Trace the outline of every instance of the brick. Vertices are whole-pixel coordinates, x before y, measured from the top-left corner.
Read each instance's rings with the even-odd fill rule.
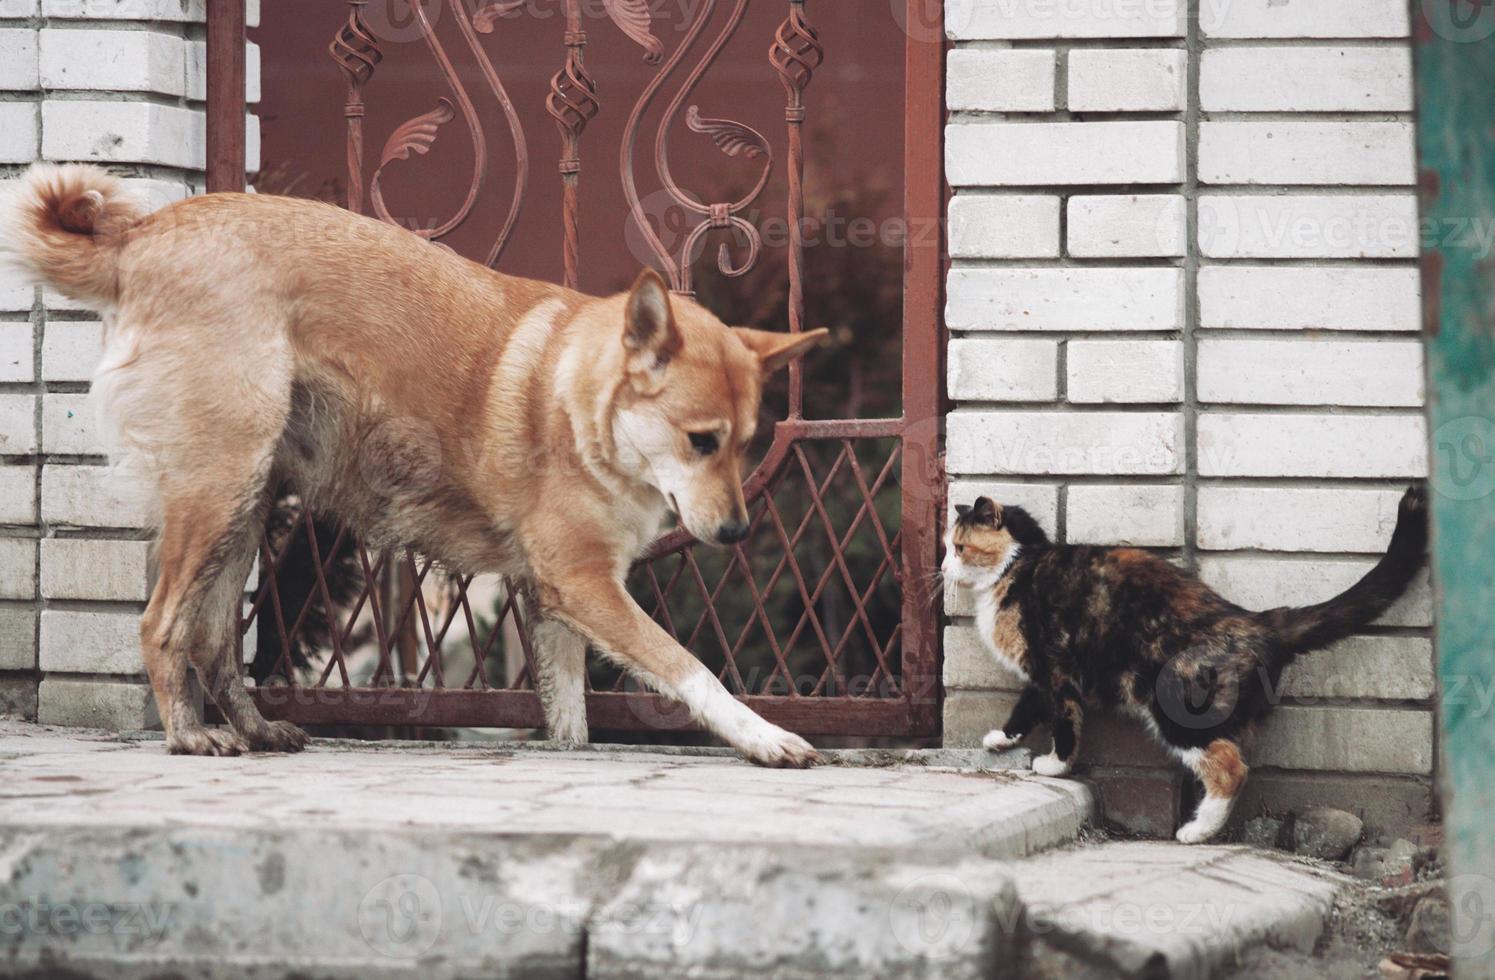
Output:
[[[0,599],[30,599],[36,596],[36,572],[37,542],[33,539],[5,537],[0,537]]]
[[[36,296],[35,286],[17,270],[0,263],[0,313],[29,313],[34,305]],[[0,196],[7,192],[6,182],[0,182]],[[5,103],[0,103],[0,123],[3,123],[4,109]]]
[[[955,339],[948,343],[948,381],[950,397],[982,401],[1050,401],[1057,397],[1058,342],[1044,340]]]
[[[1068,62],[1068,109],[1076,111],[1177,111],[1184,107],[1187,72],[1187,52],[1182,49],[1150,48],[1146,49],[1077,49],[1070,52]]]
[[[1181,122],[1166,120],[1139,121],[960,123],[947,126],[946,175],[952,186],[1005,186],[1095,184],[1180,183],[1184,173],[1184,130]]]
[[[188,41],[186,48],[186,90],[187,98],[194,101],[204,101],[206,97],[206,44],[201,41]],[[246,102],[252,105],[260,101],[262,94],[262,62],[261,51],[258,45],[251,42],[246,44]]]
[[[1303,770],[1396,773],[1426,775],[1432,772],[1434,723],[1431,710],[1345,707],[1307,707],[1283,706],[1269,715],[1254,742],[1251,753],[1253,764]]]
[[[148,597],[148,542],[136,541],[47,538],[41,543],[41,592],[46,598],[106,601],[145,601]]]
[[[1066,539],[1074,543],[1147,547],[1174,547],[1183,545],[1183,487],[1175,485],[1073,485],[1068,490],[1066,506]]]
[[[89,381],[102,356],[102,324],[97,321],[48,321],[43,338],[42,372],[44,381],[77,382]]]
[[[200,111],[145,102],[81,101],[47,101],[42,108],[43,131],[42,156],[49,160],[75,160],[95,162],[155,164],[201,170],[205,165],[205,115]]]
[[[1285,341],[1269,340],[1205,339],[1199,342],[1197,360],[1197,396],[1202,403],[1422,407],[1425,397],[1423,344],[1419,341],[1339,341],[1306,339]]]
[[[1332,266],[1304,268],[1232,265],[1203,267],[1198,272],[1198,288],[1201,326],[1207,328],[1285,330],[1419,331],[1421,327],[1420,281],[1417,268]]]
[[[35,160],[38,140],[38,105],[31,102],[0,102],[0,163],[29,163]]]
[[[1242,413],[1205,413],[1198,418],[1198,464],[1201,477],[1421,477],[1426,475],[1427,434],[1423,415],[1363,416]]]
[[[1233,811],[1229,826],[1237,828],[1247,820],[1265,813],[1276,815],[1302,812],[1314,807],[1331,807],[1351,811],[1364,822],[1367,839],[1379,836],[1406,837],[1428,822],[1434,807],[1432,787],[1428,779],[1415,777],[1325,773],[1307,773],[1257,769],[1251,773]]]
[[[0,394],[0,455],[29,455],[37,451],[34,415],[36,397],[26,394]]]
[[[1089,331],[1171,331],[1182,327],[1184,282],[1182,270],[1174,268],[991,268],[983,269],[955,269],[948,274],[946,325],[954,330]]]
[[[955,258],[1053,258],[1059,255],[1060,200],[1057,196],[961,194],[952,199],[949,209],[950,255]]]
[[[106,466],[53,465],[44,467],[42,483],[42,518],[50,524],[83,527],[140,527],[147,523],[150,513],[148,503],[127,481],[123,475],[113,473]]]
[[[1200,578],[1227,598],[1248,609],[1261,610],[1283,606],[1304,606],[1325,601],[1346,590],[1374,566],[1375,559],[1291,559],[1214,555],[1205,555],[1200,560]],[[1428,574],[1425,569],[1416,577],[1406,593],[1381,617],[1374,625],[1424,627],[1432,625],[1432,600]]]
[[[37,515],[35,481],[36,471],[34,465],[18,465],[0,466],[0,524],[23,525],[35,525]]]
[[[146,203],[150,210],[156,210],[170,203],[184,199],[190,195],[190,189],[184,181],[149,178],[126,178],[123,182],[128,190]]]
[[[1383,553],[1394,529],[1401,492],[1393,490],[1330,488],[1250,488],[1203,486],[1197,492],[1199,547],[1210,550],[1245,550]]]
[[[1186,248],[1186,199],[1178,195],[1095,195],[1071,197],[1068,203],[1067,252],[1074,257],[1169,257],[1184,256]]]
[[[947,107],[951,110],[980,111],[1052,111],[1055,107],[1055,52],[1048,50],[991,50],[957,49],[950,52],[947,61]]]
[[[0,18],[7,18],[22,19],[36,16],[39,11],[39,0],[0,0]]]
[[[1019,696],[1014,692],[955,690],[947,692],[942,704],[943,724],[943,746],[949,748],[967,748],[980,747],[985,733],[1004,724]]]
[[[1200,15],[1200,25],[1205,34],[1217,38],[1398,38],[1409,34],[1408,5],[1400,0],[1321,0],[1287,3],[1276,0],[1203,0]]]
[[[46,677],[39,683],[37,720],[42,724],[72,727],[98,728],[122,731],[160,729],[160,722],[149,686],[142,683],[123,683],[54,677]]]
[[[1051,537],[1057,536],[1058,487],[1047,484],[1006,483],[982,480],[957,480],[951,483],[947,496],[947,517],[952,520],[956,504],[972,504],[978,497],[985,496],[999,504],[1020,506],[1029,513]]]
[[[1184,35],[1186,11],[1184,0],[1046,0],[1014,3],[1010,0],[947,0],[945,14],[946,36],[955,40],[1003,39],[1180,37]]]
[[[0,28],[0,90],[17,91],[35,91],[38,87],[38,54],[37,31],[27,28]]]
[[[1084,773],[1084,779],[1094,787],[1100,820],[1127,833],[1156,838],[1166,838],[1172,835],[1181,821],[1184,776],[1176,767],[1163,770],[1111,767],[1095,767]]]
[[[156,93],[181,97],[186,91],[186,42],[181,37],[149,30],[110,30],[45,28],[40,33],[40,70],[42,87],[51,90],[91,90]]]
[[[1201,183],[1232,184],[1332,185],[1336,184],[1413,185],[1415,181],[1414,129],[1410,122],[1206,121],[1200,124],[1198,175]]]
[[[12,677],[0,677],[0,718],[35,722],[37,715],[37,700],[38,678],[24,676]]]
[[[1090,709],[1086,713],[1080,741],[1080,762],[1087,766],[1109,766],[1148,767],[1169,772],[1177,772],[1180,764],[1144,728],[1141,722],[1128,714],[1110,710]],[[1045,752],[1052,743],[1047,737],[1034,743],[1036,748]]]
[[[976,628],[972,626],[947,626],[944,632],[944,649],[943,682],[947,690],[988,690],[1021,691],[1024,685],[1019,677],[997,661],[984,645]]]
[[[1183,442],[1182,417],[1174,413],[973,411],[958,410],[948,415],[947,464],[950,473],[997,474],[1109,474],[1172,475],[1181,471]]]
[[[1108,341],[1074,340],[1067,344],[1067,399],[1073,403],[1173,403],[1183,399],[1183,344],[1177,341]]]
[[[63,19],[193,22],[205,22],[205,0],[42,0],[42,12],[45,17]]]
[[[36,622],[37,614],[34,609],[18,606],[0,606],[0,670],[25,671],[35,670],[36,665]]]
[[[1410,49],[1404,45],[1378,47],[1298,47],[1276,46],[1218,48],[1206,50],[1201,61],[1200,98],[1205,111],[1334,111],[1409,112],[1413,109]]]
[[[1280,693],[1293,699],[1345,699],[1428,700],[1436,694],[1432,641],[1421,637],[1353,636],[1326,649],[1301,656],[1286,668],[1280,680]]]
[[[1421,237],[1415,196],[1409,193],[1384,195],[1202,195],[1198,205],[1198,238],[1201,254],[1213,258],[1417,258]]]
[[[34,381],[33,329],[29,321],[0,321],[0,382],[20,383]]]
[[[139,674],[144,672],[139,641],[139,614],[131,612],[105,612],[46,609],[41,613],[39,662],[42,670],[50,672],[113,674]]]
[[[48,394],[43,397],[43,424],[42,447],[46,453],[61,455],[102,455],[105,451],[96,429],[96,413],[86,394]]]

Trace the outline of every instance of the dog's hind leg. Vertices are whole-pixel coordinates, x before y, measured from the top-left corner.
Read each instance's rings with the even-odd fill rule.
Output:
[[[233,655],[238,606],[247,573],[253,562],[256,541],[263,528],[268,458],[267,452],[236,466],[221,469],[217,478],[163,493],[163,522],[158,551],[158,578],[141,625],[142,652],[172,753],[206,755],[232,755],[250,749],[296,751],[305,745],[306,735],[287,722],[266,722],[249,698]],[[232,731],[209,729],[201,723],[187,689],[188,663],[196,669],[201,685],[231,723]],[[235,470],[238,478],[225,478],[224,470]]]

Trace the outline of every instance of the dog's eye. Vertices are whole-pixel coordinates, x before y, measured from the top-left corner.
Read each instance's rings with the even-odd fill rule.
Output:
[[[698,454],[702,456],[710,456],[719,450],[719,439],[715,433],[707,432],[705,433],[689,433],[689,441]]]

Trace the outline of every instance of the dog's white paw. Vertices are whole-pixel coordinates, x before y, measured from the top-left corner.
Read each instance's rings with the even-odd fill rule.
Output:
[[[1051,777],[1058,777],[1066,775],[1071,771],[1071,765],[1053,754],[1039,756],[1035,756],[1032,761],[1032,770],[1039,775]]]
[[[1017,746],[1021,739],[1008,736],[1003,730],[995,729],[988,732],[983,739],[983,747],[990,751],[1002,751]]]
[[[1220,828],[1203,823],[1198,820],[1193,820],[1178,829],[1175,836],[1177,841],[1184,844],[1193,844],[1205,842],[1214,836]]]
[[[737,747],[747,759],[759,765],[777,768],[807,768],[818,763],[820,758],[813,747],[806,740],[795,734],[771,725],[765,725],[766,731],[758,734],[746,743]]]

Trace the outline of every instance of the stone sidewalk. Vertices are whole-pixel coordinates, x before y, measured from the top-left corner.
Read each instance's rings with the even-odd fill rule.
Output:
[[[1016,858],[1074,839],[1094,808],[1085,785],[1005,771],[965,771],[911,763],[952,760],[937,752],[898,754],[904,765],[828,765],[805,771],[761,770],[724,754],[625,750],[547,751],[536,747],[319,742],[304,754],[209,758],[168,756],[158,740],[0,723],[0,933],[0,971],[65,966],[84,975],[278,976],[297,971],[316,976],[630,976],[690,971],[698,975],[911,975],[978,976],[1019,947],[1020,937],[1000,925],[1018,912],[1011,878],[996,858]],[[1024,767],[1025,752],[992,763]]]
[[[1033,777],[1026,753],[914,752],[828,753],[833,763],[807,771],[758,770],[721,751],[602,747],[565,751],[542,745],[318,742],[301,756],[169,757],[158,739],[0,722],[0,976],[151,977],[771,977],[1206,976],[1258,942],[1311,949],[1338,884],[1323,873],[1243,848],[1134,843],[1070,848],[1094,810],[1089,789],[1081,782]]]

